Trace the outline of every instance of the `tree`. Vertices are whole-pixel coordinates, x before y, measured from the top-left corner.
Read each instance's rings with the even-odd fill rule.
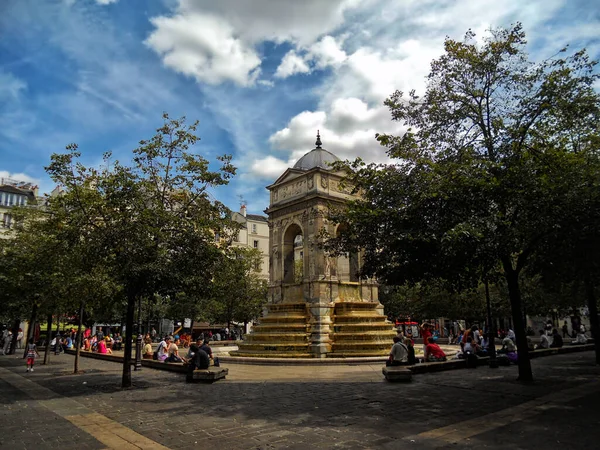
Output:
[[[384,103],[390,108],[393,120],[401,122],[407,130],[400,136],[378,135],[377,139],[398,163],[384,165],[366,164],[359,160],[344,166],[351,171],[348,182],[363,194],[363,199],[350,203],[347,210],[332,214],[334,220],[351,224],[346,235],[332,241],[331,246],[345,249],[363,247],[365,251],[364,275],[375,274],[387,284],[415,283],[443,279],[450,290],[472,289],[498,268],[507,286],[519,352],[519,379],[530,382],[532,375],[523,323],[520,275],[543,240],[549,236],[565,236],[557,225],[571,213],[570,206],[581,193],[572,184],[579,181],[586,154],[597,151],[597,129],[600,101],[592,85],[599,77],[593,72],[595,64],[583,50],[563,58],[555,57],[539,63],[529,62],[525,51],[526,40],[521,24],[509,29],[496,29],[478,43],[472,31],[467,32],[463,42],[445,39],[445,53],[432,63],[425,94],[421,99],[413,90],[407,97],[397,91]]]
[[[140,147],[133,151],[133,161],[131,167],[111,160],[111,154],[106,154],[103,169],[86,167],[79,161],[80,155],[75,144],[68,146],[66,154],[54,154],[47,171],[54,181],[65,188],[64,194],[52,199],[50,205],[55,214],[64,216],[64,226],[81,241],[92,261],[97,257],[104,261],[114,282],[122,288],[126,306],[126,326],[122,386],[130,388],[133,323],[137,301],[157,295],[174,297],[178,293],[184,291],[195,298],[206,296],[222,254],[213,241],[215,232],[231,243],[230,230],[236,229],[229,219],[229,210],[222,204],[212,199],[210,189],[227,183],[235,172],[229,156],[218,157],[222,167],[212,172],[207,159],[189,150],[199,140],[194,133],[197,124],[185,125],[185,119],[175,120],[163,114],[164,123],[150,140],[140,140]]]
[[[267,289],[266,282],[259,277],[259,266],[262,256],[259,250],[253,248],[231,247],[224,250],[225,260],[213,278],[213,290],[208,311],[209,318],[213,321],[220,323],[226,323],[231,328],[231,322],[236,321],[245,323],[258,317],[267,299]]]

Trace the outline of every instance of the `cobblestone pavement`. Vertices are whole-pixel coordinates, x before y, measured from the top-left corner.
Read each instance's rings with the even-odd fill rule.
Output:
[[[0,357],[0,448],[147,448],[276,449],[339,448],[348,449],[381,448],[390,449],[475,448],[554,449],[597,448],[600,441],[600,415],[597,410],[600,399],[599,369],[594,363],[592,351],[536,359],[532,361],[537,382],[528,386],[515,382],[517,367],[487,368],[443,372],[415,376],[410,384],[388,383],[382,378],[380,366],[255,366],[228,364],[231,373],[226,380],[211,384],[185,384],[184,375],[145,368],[140,372],[133,372],[134,388],[126,390],[119,389],[121,365],[111,362],[82,358],[83,375],[72,375],[73,356],[67,355],[53,357],[49,366],[37,365],[35,373],[25,373],[23,359]],[[112,444],[111,434],[116,439],[124,439],[123,444]],[[91,420],[95,426],[85,426]]]

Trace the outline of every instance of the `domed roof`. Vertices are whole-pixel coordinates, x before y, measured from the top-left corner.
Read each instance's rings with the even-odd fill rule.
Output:
[[[303,170],[309,170],[317,167],[325,169],[331,169],[330,164],[340,160],[337,156],[321,147],[322,145],[319,132],[317,135],[316,148],[307,153],[296,162],[293,168]]]

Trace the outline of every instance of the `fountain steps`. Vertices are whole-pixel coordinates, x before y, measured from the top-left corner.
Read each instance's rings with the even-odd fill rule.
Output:
[[[274,358],[308,358],[316,356],[311,352],[311,332],[313,324],[311,319],[310,304],[304,303],[267,304],[267,313],[255,327],[237,351],[231,353],[232,356]],[[334,305],[331,317],[329,338],[322,342],[329,342],[332,350],[326,355],[333,358],[350,357],[376,357],[388,355],[392,339],[395,335],[392,326],[380,312],[380,304],[373,302],[339,302]]]

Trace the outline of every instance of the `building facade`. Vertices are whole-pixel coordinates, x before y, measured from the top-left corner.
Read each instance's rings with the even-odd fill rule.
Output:
[[[233,212],[232,219],[243,225],[233,244],[239,246],[258,249],[262,255],[262,259],[260,267],[256,268],[262,278],[268,281],[269,277],[269,229],[267,217],[261,215],[251,214],[247,214],[246,206],[242,205],[239,212]]]
[[[15,225],[14,216],[14,208],[26,206],[34,206],[38,204],[38,187],[30,183],[22,181],[5,178],[0,178],[0,238],[9,238]]]

